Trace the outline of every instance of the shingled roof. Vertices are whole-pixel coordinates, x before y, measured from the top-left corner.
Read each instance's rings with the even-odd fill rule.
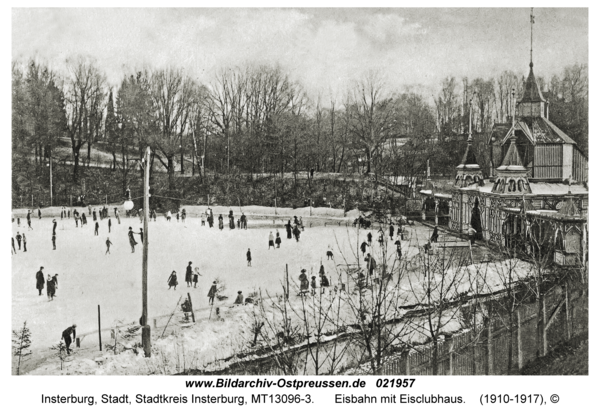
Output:
[[[504,170],[513,171],[517,171],[526,170],[517,149],[516,144],[516,137],[513,136],[511,139],[511,143],[507,152],[500,167],[497,168],[497,171],[506,171]]]
[[[536,80],[533,71],[533,63],[530,63],[530,69],[528,77],[525,84],[523,95],[519,103],[526,103],[543,102],[547,102],[543,97],[542,93]]]

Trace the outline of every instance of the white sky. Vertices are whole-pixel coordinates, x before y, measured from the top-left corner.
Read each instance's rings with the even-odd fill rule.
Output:
[[[277,64],[302,83],[313,97],[320,92],[327,101],[330,92],[340,96],[352,81],[372,69],[384,74],[391,87],[401,89],[406,85],[421,85],[424,91],[435,94],[442,79],[447,76],[476,78],[494,76],[506,69],[526,74],[528,70],[530,37],[529,8],[496,9],[176,9],[12,9],[12,59],[40,58],[59,69],[67,57],[82,53],[94,57],[113,85],[119,84],[124,72],[144,66],[172,65],[185,67],[198,81],[207,82],[218,68],[238,65],[264,63]],[[539,9],[534,9],[534,59],[536,75],[548,76],[560,72],[565,65],[588,62],[588,9]]]

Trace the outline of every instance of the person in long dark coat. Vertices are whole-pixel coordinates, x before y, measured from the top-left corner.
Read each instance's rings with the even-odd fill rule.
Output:
[[[299,242],[300,235],[300,231],[298,227],[299,226],[294,226],[293,231],[294,236],[297,242]]]
[[[191,287],[192,285],[192,272],[193,274],[192,267],[192,262],[190,261],[186,269],[185,280],[187,284],[187,287]]]
[[[434,243],[437,243],[439,235],[438,231],[438,227],[436,226],[435,225],[433,232],[431,236],[430,241]]]
[[[244,213],[242,213],[241,218],[241,228],[246,229],[247,229],[247,218]]]
[[[38,218],[41,219],[42,217],[41,210],[42,209],[38,208]]]
[[[28,228],[32,230],[33,230],[31,226],[31,212],[29,209],[27,215],[27,220]]]
[[[82,212],[81,217],[82,226],[85,225],[87,225],[87,219],[84,212],[83,214]]]
[[[143,228],[140,228],[140,232],[138,234],[140,235],[140,239],[143,244],[144,240],[144,235]]]
[[[367,242],[369,246],[372,244],[372,236],[371,232],[368,232],[367,237]]]
[[[209,227],[212,228],[214,224],[214,216],[211,208],[209,208],[209,213],[208,217]]]
[[[16,237],[16,238],[18,246],[18,249],[21,250],[21,247],[22,237],[18,231]]]
[[[94,232],[95,236],[98,236],[99,224],[96,220],[95,224],[95,228]]]
[[[135,252],[135,245],[137,245],[137,243],[134,238],[134,232],[133,232],[131,227],[129,227],[129,229],[128,236],[130,245],[133,253]]]
[[[231,229],[235,229],[235,223],[233,214],[229,216],[229,228]]]
[[[187,214],[185,209],[183,209],[182,212],[181,216],[183,224],[184,222],[185,224],[185,221]]]
[[[53,277],[49,275],[48,277],[47,286],[47,291],[48,301],[52,301],[55,296],[56,291],[58,282],[57,278],[58,274]]]
[[[56,234],[53,234],[52,237],[53,250],[56,250]]]
[[[309,287],[309,282],[306,274],[306,270],[304,269],[302,269],[299,277],[300,283],[300,288],[301,292],[303,292],[308,291]]]
[[[281,243],[281,239],[279,231],[277,231],[276,234],[275,243],[277,248],[280,248]]]
[[[376,262],[374,258],[368,253],[366,258],[364,259],[367,264],[367,269],[369,273],[370,276],[372,276],[376,267]]]
[[[24,232],[22,236],[23,238],[23,252],[27,252],[27,242],[25,233]]]
[[[57,223],[55,219],[53,219],[53,234],[55,234],[56,233]]]
[[[71,336],[72,334],[73,338],[73,342],[75,340],[76,336],[76,329],[77,325],[73,323],[73,325],[66,329],[62,332],[62,338],[64,339],[66,348],[67,354],[70,354],[70,344],[72,343]]]
[[[389,228],[389,232],[390,240],[393,240],[394,232],[394,228],[393,224],[390,224]]]
[[[93,220],[96,221],[97,221],[97,213],[95,207],[92,214],[93,214]]]
[[[170,290],[171,287],[174,287],[174,290],[176,290],[176,286],[178,285],[177,276],[175,271],[173,271],[169,277],[167,282]]]
[[[223,230],[223,218],[221,214],[220,214],[218,218],[219,224],[219,226],[218,224],[220,230]]]
[[[248,248],[248,251],[246,253],[247,262],[247,266],[251,267],[251,263],[252,259],[250,248]]]
[[[325,293],[327,287],[328,288],[330,286],[329,281],[325,274],[324,273],[320,275],[320,285],[322,289],[322,293]]]
[[[109,218],[108,221],[108,228],[110,234],[111,231],[111,227],[112,223],[111,222],[111,218]]]
[[[402,258],[401,242],[400,239],[397,239],[395,243],[396,247],[396,252],[399,260],[400,259]]]
[[[213,305],[214,303],[214,299],[217,294],[217,283],[218,282],[214,281],[207,295],[208,298],[209,296],[209,305]]]
[[[292,229],[291,220],[288,220],[288,223],[284,226],[286,227],[287,237],[288,239],[292,239]]]
[[[324,265],[322,264],[321,263],[319,271],[319,275],[324,275],[325,273]]]
[[[45,282],[45,278],[42,271],[43,271],[44,267],[40,267],[40,269],[36,274],[36,288],[38,291],[40,296],[42,295],[42,291],[44,288]]]
[[[364,256],[366,252],[366,249],[368,245],[366,241],[363,241],[360,246],[360,249],[363,255]]]
[[[108,236],[107,239],[105,243],[106,243],[107,251],[106,249],[105,255],[108,254],[110,254],[110,247],[112,244],[112,243],[109,238]]]

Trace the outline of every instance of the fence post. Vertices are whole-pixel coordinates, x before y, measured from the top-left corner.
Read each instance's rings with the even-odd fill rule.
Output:
[[[546,294],[542,295],[542,315],[543,319],[542,328],[542,342],[543,346],[542,351],[542,356],[546,356],[548,351],[547,330],[547,305]]]
[[[493,323],[492,314],[493,306],[491,301],[488,301],[487,308],[488,306],[487,329],[486,341],[487,345],[487,369],[486,375],[493,375],[494,370],[493,363],[494,356],[493,351]]]
[[[454,336],[450,337],[449,352],[449,374],[447,374],[451,376],[454,375]]]
[[[570,310],[571,303],[569,283],[567,282],[566,281],[565,288],[565,308],[567,339],[570,340],[572,335],[572,333],[571,308]]]
[[[521,313],[521,309],[520,306],[517,310],[516,314],[517,318],[517,352],[518,366],[519,370],[523,368],[523,363],[522,336],[522,328]]]
[[[403,375],[410,375],[411,372],[410,367],[410,351],[404,351],[402,355],[401,359],[403,362],[405,370],[405,374]]]
[[[193,310],[193,306],[190,293],[188,292],[187,294],[189,302],[190,302],[190,305],[191,311],[192,320],[195,324],[195,315]]]

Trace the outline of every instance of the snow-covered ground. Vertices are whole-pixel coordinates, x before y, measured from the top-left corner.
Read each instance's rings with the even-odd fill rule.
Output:
[[[122,219],[120,225],[112,217],[112,232],[108,233],[107,220],[100,221],[100,236],[94,236],[94,222],[88,217],[88,225],[77,229],[73,220],[57,220],[57,250],[52,250],[52,222],[50,218],[32,219],[33,230],[27,230],[26,222],[22,219],[20,228],[13,222],[13,236],[19,231],[26,234],[28,251],[12,255],[12,327],[18,330],[26,320],[32,334],[32,349],[48,347],[59,342],[62,331],[73,323],[77,324],[78,336],[95,331],[98,323],[97,306],[101,307],[102,329],[112,326],[118,321],[129,323],[139,320],[142,304],[141,289],[142,245],[138,243],[135,253],[131,253],[127,235],[129,225],[138,233],[141,226],[138,218]],[[239,289],[246,295],[250,292],[259,290],[273,294],[282,293],[281,285],[287,263],[291,280],[296,280],[302,267],[316,275],[321,261],[333,282],[337,266],[345,263],[342,254],[349,260],[355,259],[357,228],[334,225],[308,228],[301,234],[300,243],[286,239],[285,229],[279,228],[283,243],[280,249],[267,250],[269,230],[267,222],[251,221],[249,230],[235,230],[201,227],[199,219],[189,218],[186,223],[159,219],[149,225],[149,262],[148,291],[150,319],[171,313],[180,297],[190,292],[195,308],[206,309],[208,305],[207,292],[214,279],[218,277],[226,284],[224,304],[232,304]],[[57,298],[49,302],[45,294],[38,296],[35,275],[40,266],[44,266],[44,275],[58,273]],[[189,261],[199,268],[201,275],[197,288],[187,288],[184,280],[186,267]],[[416,226],[410,228],[414,239],[424,240],[430,232],[428,228]],[[168,290],[167,279],[173,270],[177,271],[179,283],[176,291]],[[326,253],[329,244],[333,247],[335,260],[327,262]],[[252,268],[246,265],[246,250],[252,250]],[[107,235],[112,242],[111,254],[105,255]],[[359,238],[362,242],[366,237],[366,231],[361,229]],[[98,340],[87,337],[85,343]],[[390,257],[395,250],[390,246]],[[374,241],[377,233],[372,230]]]

